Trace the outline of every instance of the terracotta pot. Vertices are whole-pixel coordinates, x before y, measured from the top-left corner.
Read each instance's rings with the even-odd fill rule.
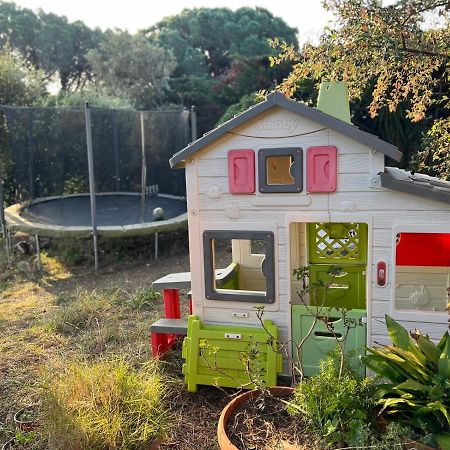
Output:
[[[22,431],[27,432],[35,430],[39,425],[39,421],[37,419],[31,420],[25,420],[21,419],[21,417],[27,410],[32,409],[38,406],[40,406],[36,404],[32,404],[22,408],[14,414],[13,420],[16,428]]]
[[[219,445],[221,450],[240,450],[232,443],[227,435],[226,430],[228,424],[231,417],[240,405],[252,399],[257,397],[261,394],[261,390],[251,390],[239,395],[229,402],[222,411],[218,422],[217,433]],[[276,397],[285,397],[290,395],[294,392],[294,388],[290,387],[277,387],[268,388],[272,395]]]

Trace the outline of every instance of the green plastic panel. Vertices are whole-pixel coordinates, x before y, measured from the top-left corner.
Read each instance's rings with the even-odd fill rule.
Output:
[[[367,262],[367,246],[368,242],[367,233],[368,228],[367,224],[359,223],[308,223],[308,230],[309,252],[309,260],[310,264],[346,264],[365,265]]]
[[[310,265],[310,282],[311,286],[310,303],[316,306],[324,306],[337,308],[356,309],[366,309],[366,270],[365,266],[339,266],[341,269],[341,274],[333,276],[328,273],[332,265]],[[321,281],[329,288],[321,287],[313,289],[312,284]],[[314,290],[314,295],[311,294]]]
[[[317,321],[311,334],[306,340],[302,348],[301,356],[303,361],[304,375],[309,376],[316,374],[320,369],[320,363],[330,351],[334,350],[337,346],[335,337],[328,331],[327,327],[323,321]],[[364,355],[366,342],[367,326],[363,319],[366,315],[366,310],[352,310],[347,312],[347,318],[351,319],[355,319],[358,325],[350,329],[348,335],[346,345],[346,353],[353,352],[357,355]],[[308,333],[314,323],[314,317],[309,310],[316,311],[314,307],[307,307],[303,305],[292,305],[292,333],[293,347],[292,352],[296,359],[296,352],[295,343],[299,343]],[[340,341],[344,338],[345,327],[343,323],[342,314],[338,311],[332,308],[322,308],[320,312],[325,316],[333,320],[335,333],[341,333]],[[364,366],[361,363],[361,375],[365,374]]]
[[[282,357],[280,353],[276,352],[268,342],[268,332],[277,339],[279,329],[269,320],[264,320],[264,326],[266,330],[262,327],[227,326],[223,325],[205,325],[195,316],[189,316],[187,336],[184,340],[182,354],[185,361],[183,365],[183,372],[189,392],[196,392],[198,385],[212,385],[224,387],[244,387],[250,389],[256,387],[250,381],[241,357],[250,351],[257,350],[257,355],[253,362],[255,372],[260,373],[260,377],[266,386],[277,386],[277,375],[282,369]]]
[[[323,112],[350,124],[352,123],[350,114],[349,99],[347,84],[343,81],[338,82],[322,82],[320,86],[317,105],[317,108]]]

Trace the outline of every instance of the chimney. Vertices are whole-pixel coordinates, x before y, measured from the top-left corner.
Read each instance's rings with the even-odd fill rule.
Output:
[[[322,82],[320,86],[317,107],[320,111],[351,124],[348,91],[346,82],[342,81],[338,82]]]

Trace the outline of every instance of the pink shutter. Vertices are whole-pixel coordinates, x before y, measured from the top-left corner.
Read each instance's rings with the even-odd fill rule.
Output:
[[[229,189],[230,193],[235,194],[250,194],[255,192],[255,155],[253,150],[230,150],[228,153],[228,167]]]
[[[307,188],[308,192],[335,192],[337,184],[337,148],[334,146],[321,146],[319,147],[309,147],[307,150]]]

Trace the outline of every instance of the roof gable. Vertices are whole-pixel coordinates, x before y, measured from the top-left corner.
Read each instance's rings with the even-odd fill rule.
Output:
[[[277,106],[312,120],[326,127],[334,130],[342,134],[368,146],[375,150],[388,156],[397,161],[401,160],[402,154],[395,146],[380,139],[376,136],[361,130],[355,126],[327,114],[315,108],[310,107],[294,100],[289,99],[279,92],[273,92],[267,96],[266,100],[254,106],[209,132],[174,155],[170,160],[171,167],[181,167],[186,159],[213,142],[217,139],[253,118],[270,109]]]

